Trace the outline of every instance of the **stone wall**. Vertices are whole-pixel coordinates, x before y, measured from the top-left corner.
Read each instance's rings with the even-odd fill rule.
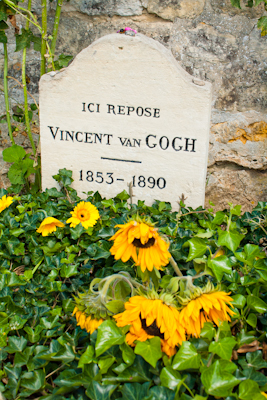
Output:
[[[129,26],[161,43],[170,50],[182,67],[190,74],[197,78],[209,81],[213,84],[213,102],[211,122],[210,141],[206,194],[206,203],[210,200],[219,208],[226,207],[228,202],[243,205],[243,210],[249,210],[259,201],[267,201],[267,117],[266,113],[267,97],[267,36],[262,37],[257,26],[257,20],[264,12],[263,3],[252,9],[245,7],[245,2],[240,10],[232,7],[230,0],[71,0],[63,5],[57,45],[57,53],[70,54],[74,56],[98,38],[107,34],[115,32],[122,27]],[[38,101],[39,57],[33,50],[29,50],[27,74],[30,80],[28,89]],[[15,43],[11,28],[8,33],[9,37],[10,75],[19,80],[21,69],[21,52],[14,53]],[[10,81],[12,102],[23,102],[22,91],[15,81]],[[16,142],[28,146],[24,130],[19,126]],[[0,160],[1,179],[0,185],[5,186],[7,182],[6,176],[7,166]],[[3,123],[1,141],[2,149],[9,144]],[[40,16],[40,2],[36,0],[33,6],[33,11]],[[4,98],[0,90],[0,116],[4,111]],[[51,26],[54,2],[48,2],[50,9],[49,22]],[[3,58],[1,53],[0,70],[1,75],[3,68]],[[38,139],[38,130],[36,126],[34,138]],[[18,18],[18,23],[21,27],[22,21]]]

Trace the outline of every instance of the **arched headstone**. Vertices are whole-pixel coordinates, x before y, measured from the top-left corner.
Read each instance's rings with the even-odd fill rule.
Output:
[[[105,36],[98,40],[78,54],[69,67],[58,72],[51,72],[41,77],[40,85],[40,123],[42,166],[42,189],[56,186],[52,177],[62,167],[73,171],[73,186],[81,197],[90,190],[98,191],[107,198],[113,197],[123,190],[129,191],[129,185],[133,187],[134,201],[143,200],[149,205],[156,199],[170,202],[177,209],[180,196],[184,194],[187,198],[186,205],[197,207],[204,204],[205,187],[210,121],[211,95],[211,83],[198,81],[182,69],[169,51],[158,42],[140,34],[132,36],[117,33]]]

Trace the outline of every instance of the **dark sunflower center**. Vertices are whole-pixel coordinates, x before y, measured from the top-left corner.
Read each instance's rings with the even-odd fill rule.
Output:
[[[142,327],[145,331],[148,334],[153,336],[157,336],[161,338],[162,339],[164,339],[164,334],[160,332],[160,330],[156,324],[156,321],[155,321],[149,326],[147,326],[146,321],[146,319],[142,319],[140,315]]]
[[[80,215],[82,219],[84,216],[83,214]]]
[[[141,243],[140,239],[135,238],[133,242],[132,242],[135,247],[140,248],[148,248],[153,246],[155,242],[155,238],[153,237],[151,238],[144,244]]]

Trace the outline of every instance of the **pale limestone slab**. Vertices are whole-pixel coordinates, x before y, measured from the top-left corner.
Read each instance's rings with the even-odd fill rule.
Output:
[[[108,198],[115,196],[124,189],[129,191],[130,181],[133,185],[133,201],[144,200],[150,206],[155,199],[171,202],[176,210],[182,193],[187,197],[186,204],[193,207],[204,205],[205,188],[210,121],[211,97],[211,83],[196,80],[181,68],[170,52],[158,42],[140,34],[133,36],[113,34],[103,37],[79,53],[69,67],[59,72],[52,72],[42,76],[40,83],[40,114],[42,169],[42,189],[55,186],[55,181],[52,177],[61,168],[72,169],[74,181],[72,185],[81,197],[85,197],[85,193],[98,190],[102,195]]]

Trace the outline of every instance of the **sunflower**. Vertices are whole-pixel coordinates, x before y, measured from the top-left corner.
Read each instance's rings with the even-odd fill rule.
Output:
[[[37,230],[37,232],[42,234],[42,236],[46,236],[50,233],[55,232],[57,227],[63,227],[66,225],[57,219],[52,217],[46,217],[42,222],[40,226]]]
[[[77,322],[77,326],[79,326],[83,329],[86,329],[87,332],[92,334],[101,324],[104,320],[100,318],[99,319],[95,318],[92,317],[94,316],[87,316],[84,312],[80,311],[78,307],[75,307],[72,315],[75,315]]]
[[[159,235],[156,228],[144,222],[137,222],[135,219],[127,223],[115,226],[120,228],[110,240],[114,240],[114,243],[110,250],[111,254],[115,257],[116,260],[121,259],[124,263],[132,257],[137,266],[141,267],[143,273],[146,269],[152,271],[154,267],[158,270],[161,270],[163,266],[166,266],[169,262],[171,255],[168,251],[169,244],[162,239]]]
[[[179,325],[179,312],[175,307],[168,305],[161,299],[149,299],[143,296],[135,296],[130,298],[128,302],[125,303],[125,311],[114,316],[117,326],[122,327],[130,325],[129,332],[126,336],[126,340],[129,345],[134,346],[134,342],[137,340],[142,342],[155,336],[160,337],[162,349],[169,357],[176,353],[176,346],[186,340],[184,328]]]
[[[72,217],[67,220],[67,223],[70,223],[70,227],[76,227],[80,222],[84,228],[87,229],[90,227],[93,227],[96,223],[96,221],[100,218],[99,213],[97,209],[94,205],[89,202],[87,202],[81,201],[81,202],[77,204],[73,211],[70,212],[72,216]]]
[[[13,201],[13,198],[9,196],[4,195],[0,200],[0,213],[5,209],[11,205]]]
[[[187,334],[195,337],[199,337],[205,322],[211,322],[218,326],[220,321],[231,321],[231,317],[234,313],[226,304],[231,304],[232,298],[228,295],[231,293],[226,293],[222,291],[212,291],[214,292],[200,294],[199,296],[189,301],[187,305],[180,311],[179,322],[184,328]]]

